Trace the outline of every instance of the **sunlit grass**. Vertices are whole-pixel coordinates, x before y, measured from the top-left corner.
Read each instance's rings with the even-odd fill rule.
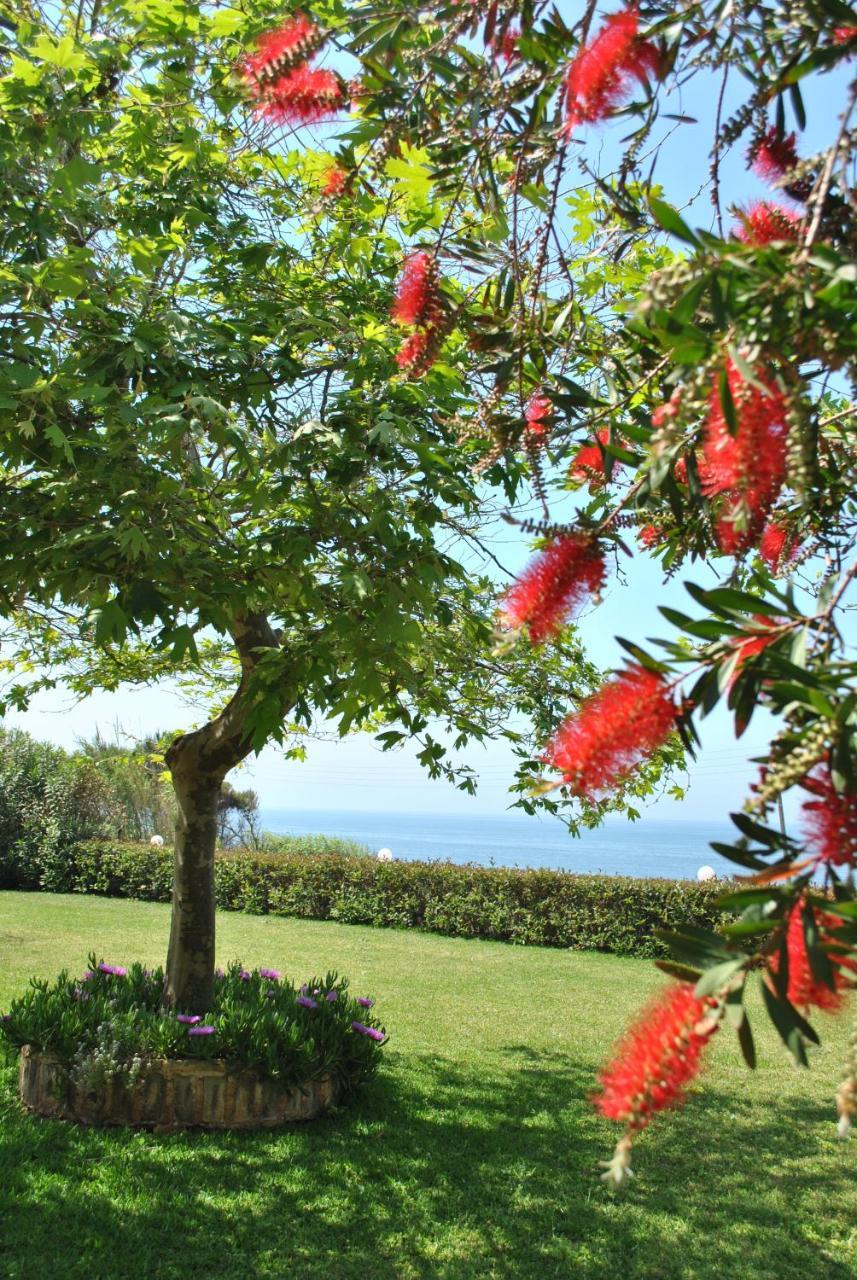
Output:
[[[598,1165],[617,1135],[588,1105],[598,1066],[626,1020],[662,978],[649,962],[305,921],[223,914],[219,918],[219,958],[273,966],[294,977],[335,968],[378,999],[377,1012],[392,1036],[381,1073],[352,1107],[308,1126],[273,1133],[223,1135],[88,1131],[24,1115],[16,1101],[12,1066],[3,1071],[0,1111],[0,1276],[7,1280],[211,1277],[215,1280],[469,1277],[630,1277],[648,1280],[852,1280],[857,1272],[857,1218],[853,1209],[857,1147],[836,1143],[833,1100],[848,1023],[823,1022],[824,1043],[809,1073],[797,1073],[757,1015],[759,1070],[751,1076],[727,1035],[715,1042],[704,1081],[685,1111],[663,1118],[637,1143],[635,1181],[627,1195],[614,1200],[597,1181]],[[113,962],[163,960],[169,909],[160,905],[90,898],[2,893],[0,897],[0,1009],[35,974],[82,970],[91,947]]]

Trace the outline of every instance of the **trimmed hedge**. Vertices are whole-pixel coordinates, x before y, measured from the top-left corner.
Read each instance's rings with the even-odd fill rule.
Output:
[[[667,948],[654,931],[688,924],[714,928],[722,918],[715,904],[725,889],[722,884],[590,875],[539,869],[505,869],[437,862],[379,862],[365,857],[270,855],[237,852],[219,855],[216,864],[216,904],[223,909],[392,928],[420,929],[449,936],[484,939],[648,957],[666,956]],[[89,893],[162,902],[171,899],[172,854],[144,844],[91,841],[76,845],[61,877],[52,876],[50,891]]]

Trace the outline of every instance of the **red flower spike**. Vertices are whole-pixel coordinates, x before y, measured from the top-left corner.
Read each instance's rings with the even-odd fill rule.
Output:
[[[613,1061],[598,1076],[603,1091],[594,1102],[601,1115],[621,1122],[634,1131],[643,1129],[655,1113],[669,1107],[680,1105],[685,1099],[685,1089],[700,1070],[702,1053],[720,1024],[710,1016],[715,1003],[712,999],[697,999],[692,983],[677,983],[668,987],[656,997],[620,1043]]]
[[[664,676],[633,664],[584,701],[576,712],[561,725],[548,747],[545,757],[547,763],[560,771],[573,793],[591,800],[608,792],[665,742],[675,727],[677,710]]]
[[[728,554],[736,554],[753,544],[760,534],[769,511],[780,491],[786,475],[787,401],[775,382],[755,370],[754,377],[761,386],[747,383],[731,360],[727,365],[727,379],[738,422],[736,433],[732,434],[725,420],[718,385],[712,389],[700,468],[703,490],[708,498],[725,495],[725,505],[716,522],[716,534],[721,550]]]
[[[525,407],[524,418],[529,436],[542,441],[546,440],[549,435],[554,413],[552,401],[542,392],[538,391],[531,395]]]
[[[833,38],[835,44],[843,45],[848,44],[857,39],[857,26],[841,26],[834,29]]]
[[[810,851],[814,853],[818,862],[834,866],[857,866],[857,794],[853,791],[840,792],[836,790],[827,768],[821,767],[807,776],[801,784],[814,798],[804,802],[801,809],[804,820],[805,841]]]
[[[654,524],[647,524],[638,531],[638,540],[641,546],[647,549],[657,546],[663,539],[663,534]]]
[[[330,198],[335,197],[342,193],[348,180],[348,173],[338,165],[334,165],[326,171],[325,179],[320,192],[322,198]]]
[[[334,114],[346,104],[346,97],[342,83],[335,73],[327,70],[298,66],[280,77],[268,86],[257,110],[260,115],[280,123],[303,125],[318,122]]]
[[[539,553],[503,598],[501,609],[503,622],[509,627],[527,627],[533,644],[538,644],[557,633],[564,620],[575,614],[589,597],[598,593],[604,584],[606,573],[603,553],[598,543],[586,534],[574,533],[557,539]]]
[[[780,618],[772,618],[761,615],[754,615],[754,621],[757,625],[757,631],[743,638],[735,637],[729,646],[733,653],[737,654],[737,660],[727,686],[731,689],[745,664],[780,638],[785,620]]]
[[[264,97],[269,87],[285,73],[301,63],[305,63],[318,49],[324,41],[325,35],[305,14],[297,13],[278,28],[259,37],[256,46],[257,53],[246,56],[241,69],[251,91],[258,98]]]
[[[779,241],[797,242],[801,222],[797,215],[781,206],[767,202],[758,202],[742,214],[742,222],[734,232],[738,239],[754,247],[758,247]]]
[[[438,335],[435,330],[421,330],[412,334],[405,340],[395,356],[396,365],[412,377],[419,377],[429,369],[436,358]]]
[[[392,318],[400,323],[415,326],[430,326],[440,318],[440,302],[437,279],[437,265],[435,257],[427,251],[416,251],[406,259],[391,310]]]
[[[774,573],[781,572],[795,557],[799,549],[799,544],[797,538],[791,537],[786,527],[775,520],[771,520],[765,525],[759,544],[759,554],[762,559]]]
[[[654,46],[638,38],[639,15],[636,8],[629,8],[607,18],[598,35],[578,52],[568,69],[566,77],[566,129],[569,133],[580,124],[594,122],[605,118],[626,97],[632,76],[642,82],[648,74],[658,74],[660,59]]]
[[[688,482],[688,474],[687,463],[684,457],[680,457],[677,461],[674,468],[674,477],[677,483],[686,485]]]
[[[598,444],[594,441],[581,447],[574,456],[568,473],[570,478],[579,482],[588,482],[590,491],[597,490],[609,482],[605,472],[605,456]],[[596,440],[603,446],[609,442],[609,429],[604,428],[597,433]],[[618,464],[610,458],[607,463],[611,478],[614,467]]]
[[[752,145],[748,155],[748,162],[753,171],[761,178],[769,183],[774,183],[793,169],[799,162],[796,146],[796,137],[794,133],[783,135],[778,133],[776,127],[770,127],[758,142]]]
[[[521,33],[518,27],[509,27],[503,34],[492,41],[492,46],[495,56],[503,60],[508,67],[518,60],[518,44]]]
[[[833,1012],[841,1007],[847,982],[843,969],[851,970],[856,966],[854,961],[838,953],[828,951],[834,982],[834,990],[816,975],[811,965],[806,945],[804,917],[807,905],[805,899],[799,898],[789,912],[786,930],[786,945],[788,965],[787,1000],[798,1009],[807,1011],[813,1007]],[[827,913],[815,910],[815,920],[819,930],[821,944],[825,940],[824,931],[837,926],[841,921]],[[779,967],[779,954],[774,954],[770,961],[771,970],[776,973]]]

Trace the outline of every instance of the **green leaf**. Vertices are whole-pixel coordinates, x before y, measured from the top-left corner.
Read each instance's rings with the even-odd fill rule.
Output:
[[[689,244],[699,247],[700,242],[697,236],[684,222],[676,210],[671,206],[653,196],[649,196],[649,205],[655,221],[665,230]]]
[[[217,11],[211,18],[209,24],[209,33],[216,38],[231,36],[236,32],[245,28],[247,24],[247,18],[240,10],[225,8]]]
[[[732,960],[725,961],[703,972],[695,987],[695,995],[700,999],[706,996],[712,995],[720,991],[734,975],[740,971],[746,962],[745,955]]]
[[[756,1068],[756,1054],[753,1035],[751,1029],[749,1019],[746,1014],[737,1027],[737,1035],[743,1058],[747,1066],[752,1070]]]

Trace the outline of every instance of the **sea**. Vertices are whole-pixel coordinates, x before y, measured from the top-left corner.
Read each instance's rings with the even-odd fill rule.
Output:
[[[728,824],[682,821],[608,819],[602,826],[573,838],[557,820],[519,814],[473,815],[333,810],[262,809],[260,815],[264,829],[281,834],[319,834],[351,839],[365,845],[374,855],[383,848],[402,860],[442,860],[462,864],[473,863],[484,866],[560,869],[569,872],[695,880],[700,867],[710,866],[721,879],[741,870],[710,850],[709,841],[731,841],[738,833]]]

